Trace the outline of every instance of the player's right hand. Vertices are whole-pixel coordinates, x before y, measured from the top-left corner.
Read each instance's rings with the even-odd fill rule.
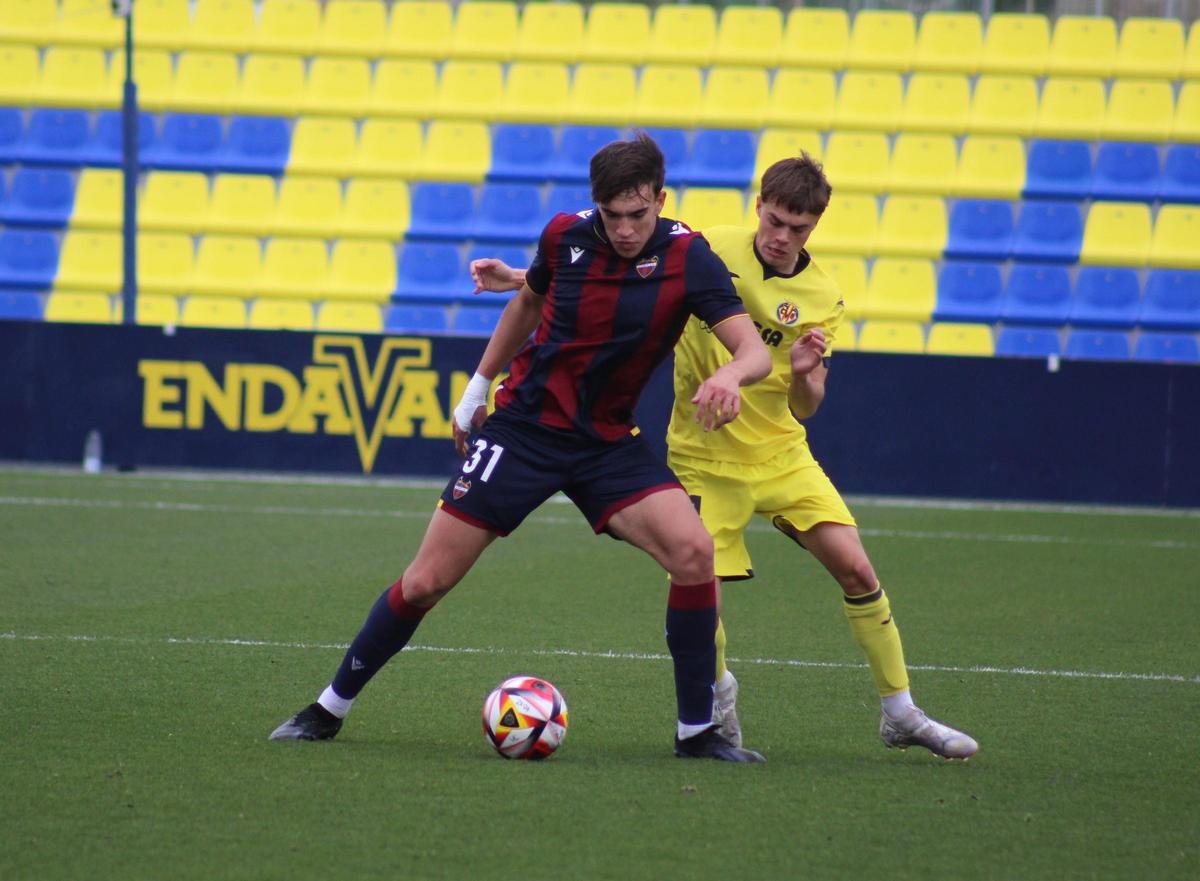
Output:
[[[485,291],[496,292],[505,292],[513,290],[519,287],[518,274],[504,262],[495,258],[482,258],[471,261],[469,269],[471,277],[475,286],[474,295]]]
[[[461,458],[467,458],[467,442],[471,433],[479,428],[485,420],[487,415],[487,409],[486,404],[477,407],[470,421],[470,426],[466,429],[460,428],[457,419],[452,419],[453,438],[456,450]]]

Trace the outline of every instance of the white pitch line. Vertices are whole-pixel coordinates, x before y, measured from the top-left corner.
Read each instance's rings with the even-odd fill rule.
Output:
[[[76,642],[216,646],[345,651],[349,645],[342,643],[314,643],[228,638],[165,637],[159,639],[94,635],[66,635],[60,636],[23,634],[10,631],[0,633],[0,639],[14,641]],[[929,665],[909,665],[908,669],[917,671],[962,674],[988,674],[1075,679],[1162,682],[1200,684],[1200,676],[1188,676],[1177,674],[1038,669],[1025,667]],[[668,654],[564,649],[539,649],[515,650],[492,647],[451,647],[420,645],[409,645],[404,651],[456,654],[530,655],[540,657],[568,657],[590,659],[646,661],[670,661]],[[744,665],[771,666],[816,669],[866,669],[866,664],[771,658],[729,658],[733,662]]]

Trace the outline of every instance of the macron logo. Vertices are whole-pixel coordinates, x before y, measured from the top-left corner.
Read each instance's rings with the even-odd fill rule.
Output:
[[[576,247],[570,247],[570,262],[573,264],[583,255],[584,251],[582,248]]]
[[[358,671],[363,669],[365,665],[356,657],[351,657],[351,667],[352,671]]]

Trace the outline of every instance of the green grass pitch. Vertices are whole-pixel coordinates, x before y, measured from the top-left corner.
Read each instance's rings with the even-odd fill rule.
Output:
[[[747,743],[767,754],[766,766],[736,766],[672,758],[673,694],[662,634],[666,582],[648,558],[608,538],[595,538],[570,505],[547,504],[513,536],[496,543],[470,577],[425,620],[414,643],[371,683],[336,742],[268,743],[267,732],[324,687],[374,597],[397,576],[419,540],[438,490],[381,483],[262,482],[0,470],[0,754],[5,792],[0,804],[0,879],[467,879],[535,876],[582,879],[999,878],[1194,878],[1200,851],[1200,518],[1193,514],[937,506],[853,505],[903,634],[916,699],[932,713],[976,735],[982,751],[968,763],[947,763],[920,750],[889,751],[877,740],[877,699],[840,610],[836,586],[805,554],[763,526],[750,535],[757,579],[725,590],[725,612]],[[571,702],[571,730],[559,754],[542,764],[503,761],[488,749],[478,727],[481,699],[504,676],[527,672],[552,679]]]

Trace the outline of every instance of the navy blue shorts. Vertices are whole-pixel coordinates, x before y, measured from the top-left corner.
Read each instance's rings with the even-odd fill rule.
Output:
[[[631,435],[612,443],[568,434],[493,413],[468,443],[468,455],[458,475],[450,480],[441,497],[441,509],[466,522],[504,536],[516,529],[527,515],[561,490],[580,510],[597,533],[603,532],[613,514],[653,493],[681,486],[674,474],[640,435]]]

